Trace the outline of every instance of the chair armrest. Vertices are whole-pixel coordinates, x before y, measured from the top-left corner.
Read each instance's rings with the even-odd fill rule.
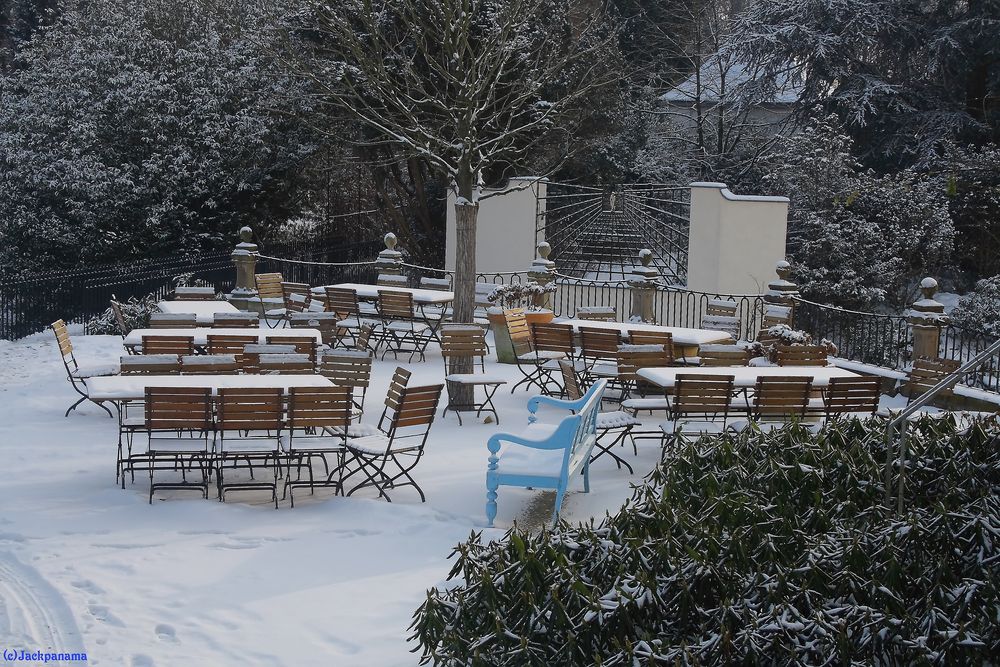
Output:
[[[495,434],[489,438],[487,445],[490,452],[494,454],[499,451],[502,442],[508,442],[525,446],[536,449],[565,449],[567,444],[572,445],[571,441],[569,442],[553,437],[557,431],[545,439],[533,439],[518,435],[507,433],[499,433]]]
[[[534,422],[537,418],[535,414],[541,405],[547,405],[575,412],[581,409],[586,402],[587,396],[585,396],[580,399],[572,401],[543,395],[536,395],[529,399],[527,407],[529,413],[529,422]]]

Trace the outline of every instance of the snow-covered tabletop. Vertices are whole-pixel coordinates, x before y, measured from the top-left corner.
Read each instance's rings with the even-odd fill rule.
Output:
[[[274,339],[313,336],[319,344],[322,340],[320,330],[312,328],[274,329],[265,327],[231,328],[213,328],[199,327],[197,328],[180,328],[136,329],[130,332],[124,339],[124,346],[129,347],[141,345],[143,336],[157,337],[194,336],[194,345],[206,345],[208,335],[246,336],[253,335],[258,336],[258,343],[265,343],[268,337]]]
[[[386,290],[411,293],[414,303],[423,304],[441,304],[450,303],[454,298],[453,292],[413,288],[352,283],[338,283],[328,287],[356,290],[359,298],[372,299],[377,298],[379,290]],[[312,288],[313,294],[324,295],[326,286]]]
[[[809,377],[813,379],[813,387],[826,387],[832,377],[859,377],[857,373],[832,366],[821,367],[817,366],[771,366],[769,367],[658,367],[639,369],[637,375],[662,387],[674,387],[677,374],[689,374],[723,376],[728,375],[734,376],[734,387],[754,387],[758,376],[782,376]]]
[[[157,303],[157,307],[161,312],[178,314],[187,313],[196,315],[199,324],[212,324],[216,313],[231,313],[240,312],[235,306],[226,301],[208,300],[194,300],[182,301],[161,301]]]
[[[88,393],[93,400],[137,400],[144,397],[146,387],[190,387],[211,388],[215,394],[220,388],[279,388],[287,392],[292,387],[311,387],[332,386],[332,382],[324,376],[316,374],[260,375],[192,375],[136,375],[95,378],[88,380]]]
[[[734,342],[731,335],[724,332],[711,330],[632,323],[598,321],[579,319],[557,319],[555,323],[571,325],[576,332],[581,327],[595,328],[620,331],[624,334],[634,331],[663,332],[670,333],[675,344],[686,346],[719,343],[725,344]]]

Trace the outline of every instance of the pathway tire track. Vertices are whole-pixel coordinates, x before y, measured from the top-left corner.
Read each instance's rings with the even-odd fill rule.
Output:
[[[0,551],[0,648],[15,650],[45,650],[70,653],[86,652],[83,641],[71,609],[57,589],[34,568],[21,562],[10,552]]]

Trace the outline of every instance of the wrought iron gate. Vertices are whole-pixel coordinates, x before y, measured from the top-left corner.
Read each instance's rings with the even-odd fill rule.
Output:
[[[576,277],[598,280],[620,280],[628,277],[641,249],[648,248],[653,252],[653,264],[669,284],[686,284],[690,195],[690,188],[664,185],[636,184],[603,187],[549,183],[544,196],[539,196],[537,206],[536,237],[549,243],[560,273]]]

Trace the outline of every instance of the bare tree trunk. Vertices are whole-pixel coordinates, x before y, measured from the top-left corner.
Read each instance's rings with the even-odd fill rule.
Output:
[[[478,214],[478,204],[466,199],[459,199],[455,206],[456,218],[456,252],[454,284],[453,321],[457,323],[474,323],[476,269],[476,226]],[[468,405],[474,404],[474,385],[454,384],[448,388],[451,404]],[[459,357],[452,359],[450,373],[473,373],[472,359]]]

